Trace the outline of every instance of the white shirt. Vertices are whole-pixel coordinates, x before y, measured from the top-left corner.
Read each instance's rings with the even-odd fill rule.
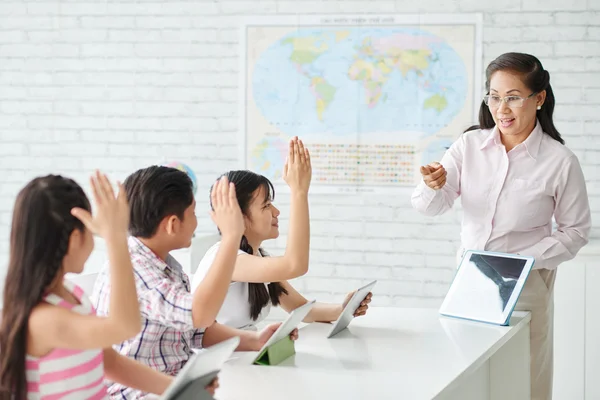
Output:
[[[226,297],[216,319],[218,323],[234,328],[243,329],[256,330],[256,325],[267,317],[271,308],[270,300],[262,310],[256,321],[252,319],[250,313],[250,304],[248,300],[249,288],[249,283],[232,281],[230,284]],[[202,281],[213,264],[221,242],[218,242],[208,250],[200,262],[192,281],[192,294]],[[248,254],[242,250],[238,250],[238,254]]]
[[[527,139],[507,153],[502,143],[498,129],[472,131],[464,134],[450,147],[441,161],[447,172],[447,182],[441,190],[430,189],[422,181],[413,193],[412,204],[420,212],[430,216],[439,215],[449,210],[460,195],[464,212],[461,231],[462,247],[458,255],[464,250],[486,250],[521,254],[535,257],[534,269],[554,269],[561,263],[573,258],[587,242],[591,226],[591,216],[585,181],[578,159],[568,148],[544,133],[538,121],[534,129]],[[552,219],[553,215],[557,224],[557,230],[552,233]]]

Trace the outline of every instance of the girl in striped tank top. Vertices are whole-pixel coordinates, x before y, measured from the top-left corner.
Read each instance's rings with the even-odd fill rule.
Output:
[[[96,203],[96,214],[92,217],[90,204],[82,188],[72,180],[60,176],[52,175],[34,179],[18,194],[14,209],[10,240],[10,257],[4,292],[4,306],[0,328],[0,400],[106,399],[107,395],[104,383],[105,378],[149,393],[162,394],[173,378],[124,357],[110,347],[134,336],[141,330],[139,306],[127,242],[129,209],[123,187],[119,185],[119,194],[115,195],[112,186],[104,174],[97,172],[90,180],[92,192]],[[80,273],[94,246],[93,233],[102,236],[106,242],[111,268],[111,293],[109,316],[97,317],[91,303],[80,288],[64,279],[66,273]]]

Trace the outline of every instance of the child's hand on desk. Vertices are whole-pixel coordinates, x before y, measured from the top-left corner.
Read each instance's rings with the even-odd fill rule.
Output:
[[[261,332],[257,333],[258,351],[262,347],[277,330],[280,327],[281,323],[276,323],[266,326]],[[298,339],[298,329],[296,328],[289,335],[290,339],[294,341]]]
[[[372,294],[370,291],[365,298],[360,304],[358,308],[355,311],[353,315],[356,317],[365,315],[369,307],[368,304],[371,302]],[[348,293],[343,303],[342,308],[343,309],[346,307],[353,295],[354,295],[355,291]]]
[[[219,387],[219,381],[218,377],[217,377],[213,379],[210,384],[205,387],[205,390],[209,393],[214,396],[216,389],[220,388]]]

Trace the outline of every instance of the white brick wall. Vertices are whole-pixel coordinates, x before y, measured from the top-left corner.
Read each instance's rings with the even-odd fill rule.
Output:
[[[165,160],[184,160],[196,171],[199,181],[199,233],[212,233],[214,229],[206,216],[208,186],[219,173],[237,166],[238,94],[238,18],[248,14],[345,13],[484,12],[484,64],[505,51],[526,51],[539,56],[551,72],[558,101],[557,124],[570,147],[580,156],[587,179],[594,221],[600,221],[600,112],[600,0],[508,0],[503,2],[422,0],[332,1],[145,1],[0,1],[0,258],[1,272],[6,262],[10,219],[15,195],[25,182],[35,176],[51,172],[69,175],[86,185],[87,178],[94,168],[100,168],[119,180],[137,168]],[[411,209],[408,190],[404,196],[364,196],[316,195],[311,196],[312,234],[311,272],[296,282],[302,293],[324,300],[341,299],[342,294],[371,278],[380,279],[375,300],[378,305],[437,306],[452,276],[460,222],[459,210],[436,219],[424,218]],[[96,270],[104,255],[101,245],[86,269]],[[274,252],[281,251],[285,236],[267,246]],[[283,195],[277,201],[285,217],[288,213],[288,201]],[[600,227],[594,227],[593,238],[600,238]],[[287,232],[287,222],[284,218],[281,232]]]

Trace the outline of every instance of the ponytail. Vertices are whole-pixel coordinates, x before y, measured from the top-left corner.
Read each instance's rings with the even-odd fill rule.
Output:
[[[249,293],[248,300],[250,304],[250,315],[253,320],[257,320],[262,310],[270,301],[274,307],[280,305],[280,296],[288,293],[279,282],[273,282],[268,284],[268,292],[263,283],[248,283],[249,287]],[[248,242],[246,237],[243,235],[240,244],[240,249],[248,254],[253,255],[254,251]],[[260,247],[258,250],[262,257],[268,256]]]

